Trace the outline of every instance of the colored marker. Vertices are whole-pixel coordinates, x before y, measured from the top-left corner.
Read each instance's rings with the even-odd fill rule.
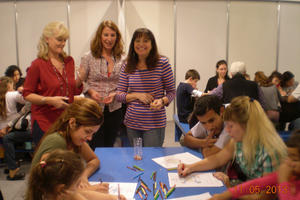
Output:
[[[131,179],[135,179],[139,177],[145,173],[143,172],[134,177]]]
[[[133,167],[137,169],[138,170],[143,171],[145,170],[135,165]]]
[[[170,196],[175,189],[175,185],[176,186],[175,184],[167,193],[165,197],[165,198],[169,198],[167,197]]]
[[[127,167],[127,168],[132,170],[136,172],[136,169],[132,168],[128,166]]]
[[[173,167],[175,168],[169,168],[166,170],[170,171],[177,170],[177,167]]]

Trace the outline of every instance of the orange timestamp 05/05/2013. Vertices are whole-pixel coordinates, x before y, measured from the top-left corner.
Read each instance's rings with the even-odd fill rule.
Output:
[[[264,190],[264,193],[269,194],[287,193],[288,193],[289,189],[290,188],[286,185],[265,185],[267,186],[252,185],[249,187],[244,187],[241,185],[240,185],[236,187],[235,186],[236,192],[245,193],[245,192],[251,194],[258,194],[263,192]]]

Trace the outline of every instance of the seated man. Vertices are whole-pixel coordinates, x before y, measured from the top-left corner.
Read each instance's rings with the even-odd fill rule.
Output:
[[[217,96],[211,95],[207,95],[201,97],[196,100],[193,112],[194,116],[195,115],[199,122],[185,135],[184,140],[184,145],[191,148],[197,148],[201,149],[204,157],[209,156],[218,152],[229,142],[230,137],[224,128],[224,122],[222,116],[224,111],[224,107],[221,101]]]

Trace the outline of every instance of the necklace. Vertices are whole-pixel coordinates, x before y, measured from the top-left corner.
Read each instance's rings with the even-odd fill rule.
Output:
[[[69,95],[68,80],[66,73],[65,66],[64,62],[63,64],[63,68],[62,75],[59,75],[59,73],[56,67],[51,63],[54,70],[57,78],[59,82],[60,86],[61,94],[64,94],[64,92],[66,97],[70,96]],[[64,91],[64,86],[63,88],[64,83],[63,79],[60,78],[63,77],[61,78],[65,77],[66,87],[66,91],[65,93]]]

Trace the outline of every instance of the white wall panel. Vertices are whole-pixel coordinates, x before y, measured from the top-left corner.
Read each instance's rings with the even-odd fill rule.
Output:
[[[278,66],[278,70],[283,73],[283,72],[288,70],[295,74],[296,81],[300,81],[300,3],[294,3],[290,4],[286,3],[281,3],[281,13],[280,30],[279,57]]]
[[[137,28],[145,27],[150,29],[154,33],[155,37],[160,54],[164,55],[169,58],[170,63],[173,65],[174,63],[174,34],[173,1],[167,1],[151,0],[147,1],[131,0],[126,1],[125,13],[126,33],[126,46],[128,47],[130,43],[132,36],[134,32]],[[167,111],[167,120],[172,120],[173,110],[173,103],[168,106]]]
[[[54,21],[63,21],[67,27],[67,7],[66,1],[17,1],[18,23],[19,54],[20,66],[25,73],[25,69],[30,66],[32,61],[37,58],[37,47],[39,39],[42,34],[43,29],[49,22]],[[68,52],[68,48],[66,43],[65,51]]]
[[[6,71],[7,66],[14,64],[16,65],[17,63],[16,47],[15,30],[15,20],[14,3],[12,2],[0,2],[0,23],[1,31],[0,44],[1,42],[0,49],[0,76],[4,75],[5,69]]]
[[[79,66],[81,57],[87,52],[90,51],[90,42],[93,38],[98,27],[101,22],[105,20],[111,20],[118,24],[118,20],[117,19],[118,13],[116,1],[107,0],[101,1],[87,1],[84,0],[80,1],[70,1],[70,27],[71,49],[71,54],[75,61],[76,66]]]
[[[177,40],[176,67],[176,85],[183,81],[187,70],[193,68],[197,70],[200,74],[200,80],[198,85],[199,89],[203,91],[205,88],[209,78],[215,75],[216,71],[215,67],[217,60],[226,59],[226,52],[227,20],[226,16],[227,10],[227,5],[226,1],[177,1],[177,35],[176,42]]]
[[[263,71],[268,75],[274,70],[276,69],[276,59],[277,37],[277,3],[273,2],[249,2],[251,1],[240,2],[232,1],[230,7],[229,44],[229,63],[236,61],[242,61],[246,62],[247,72],[253,80],[254,77],[254,73],[259,70]]]

